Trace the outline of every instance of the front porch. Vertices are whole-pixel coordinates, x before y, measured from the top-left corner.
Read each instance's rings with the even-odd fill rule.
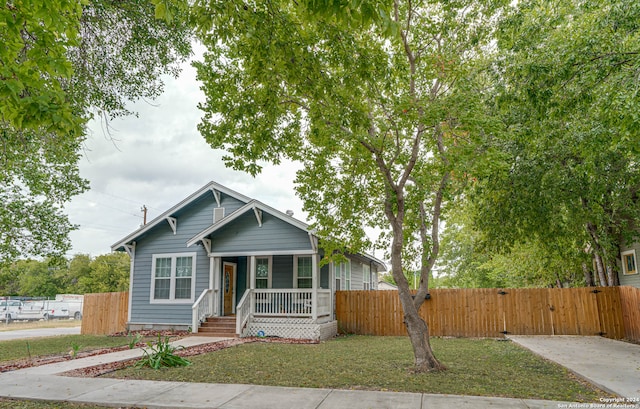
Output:
[[[322,340],[333,337],[337,332],[337,323],[332,318],[332,312],[331,289],[247,289],[235,309],[235,336],[242,337],[254,336],[263,337],[275,337]],[[209,289],[204,291],[193,306],[193,321],[192,330],[197,334],[200,327],[209,317],[215,317],[215,297],[216,291]]]
[[[247,255],[229,254],[211,257],[210,270],[210,287],[202,292],[192,307],[192,331],[197,334],[205,321],[223,321],[215,318],[227,318],[224,326],[229,327],[231,316],[235,319],[235,337],[257,336],[308,339],[327,339],[337,334],[337,324],[333,317],[333,294],[329,286],[331,281],[329,266],[319,268],[318,253],[306,251],[293,254],[271,254]],[[226,336],[231,335],[231,329],[225,329]],[[207,323],[206,327],[218,326],[218,324]]]

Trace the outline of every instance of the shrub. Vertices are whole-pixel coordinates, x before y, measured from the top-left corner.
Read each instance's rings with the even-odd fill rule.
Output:
[[[143,357],[136,365],[137,368],[141,368],[147,366],[154,369],[158,369],[162,367],[178,367],[191,365],[190,361],[175,354],[176,350],[182,349],[185,347],[175,347],[169,344],[169,337],[162,338],[159,334],[158,337],[158,342],[154,345],[150,342],[147,343],[149,349],[143,349]]]

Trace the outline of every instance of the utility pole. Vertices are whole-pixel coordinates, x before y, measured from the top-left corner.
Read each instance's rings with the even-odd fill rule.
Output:
[[[146,205],[143,205],[141,208],[141,212],[143,212],[143,225],[146,225],[147,221],[147,209]]]

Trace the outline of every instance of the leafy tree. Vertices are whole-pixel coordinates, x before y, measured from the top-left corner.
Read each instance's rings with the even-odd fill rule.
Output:
[[[576,253],[575,237],[569,237],[569,242],[563,242],[561,237],[556,237],[551,240],[543,242],[533,236],[500,246],[488,246],[485,232],[476,229],[474,223],[478,210],[474,208],[474,202],[468,199],[461,201],[453,213],[448,219],[442,240],[443,255],[439,263],[445,275],[440,282],[443,287],[466,288],[508,288],[557,286],[561,287],[585,285],[580,263],[584,254]],[[513,227],[508,223],[503,223],[506,229]]]
[[[341,250],[356,251],[371,245],[363,231],[367,225],[384,229],[382,244],[390,244],[391,269],[398,287],[406,325],[413,347],[417,371],[443,369],[431,351],[427,326],[417,313],[428,290],[428,277],[439,253],[438,227],[445,204],[454,195],[454,188],[467,179],[463,170],[472,168],[474,158],[490,159],[490,154],[476,147],[481,136],[492,131],[492,122],[487,120],[482,99],[486,81],[480,74],[483,53],[492,27],[493,3],[425,2],[394,2],[387,8],[378,2],[320,3],[311,16],[308,8],[284,0],[267,2],[217,1],[194,4],[198,36],[208,50],[196,67],[207,99],[201,106],[206,115],[198,128],[212,147],[227,149],[226,165],[257,174],[263,160],[278,164],[283,158],[301,161],[305,167],[297,173],[296,188],[326,245],[329,255]],[[412,298],[404,271],[420,270],[420,284],[416,298]],[[359,16],[369,16],[372,8],[379,14],[376,27],[344,16],[351,12]],[[329,4],[337,4],[337,17]]]
[[[69,293],[86,294],[84,293],[103,292],[128,291],[129,284],[130,259],[126,253],[110,253],[93,258],[83,254],[76,255],[69,261],[57,259],[35,260],[19,260],[13,263],[3,265],[0,269],[0,294],[30,297],[55,297],[56,294]]]
[[[129,287],[130,257],[125,253],[117,252],[107,254],[98,256],[90,262],[90,274],[79,278],[77,287],[80,293],[92,293],[122,291],[128,291]]]
[[[482,181],[477,189],[478,226],[499,244],[507,244],[531,238],[538,243],[553,243],[557,246],[571,246],[571,258],[586,266],[591,263],[584,259],[585,250],[593,255],[601,285],[616,285],[616,261],[620,242],[633,240],[637,235],[635,227],[640,219],[638,192],[640,177],[637,160],[639,136],[637,72],[640,67],[640,5],[621,0],[591,1],[564,0],[552,3],[536,0],[517,2],[502,24],[498,44],[503,54],[498,71],[502,85],[499,103],[505,122],[516,136],[503,142],[504,152],[510,156],[510,166],[501,173]]]
[[[59,271],[61,267],[55,262],[31,260],[18,260],[12,267],[16,272],[19,279],[19,290],[17,295],[21,296],[44,297],[53,298],[56,294],[60,292],[60,276]]]
[[[77,165],[86,131],[86,122],[95,115],[105,120],[130,113],[126,108],[126,101],[142,98],[155,98],[162,90],[161,74],[176,74],[177,66],[190,52],[190,35],[184,18],[169,22],[154,19],[155,7],[149,0],[95,0],[79,2],[63,0],[44,2],[17,0],[6,4],[0,11],[0,45],[0,99],[0,196],[0,262],[7,262],[22,256],[62,255],[69,247],[68,234],[73,227],[61,210],[66,201],[88,188],[88,183],[79,176]]]

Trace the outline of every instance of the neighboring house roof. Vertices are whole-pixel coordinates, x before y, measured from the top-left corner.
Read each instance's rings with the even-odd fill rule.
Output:
[[[381,280],[379,281],[378,282],[378,290],[396,290],[398,289],[397,286],[382,280]]]
[[[220,192],[236,199],[246,204],[214,223],[190,239],[185,243],[187,248],[204,239],[212,233],[231,223],[250,211],[254,212],[258,223],[261,224],[262,212],[267,213],[289,224],[307,232],[312,238],[313,246],[317,242],[314,230],[307,224],[296,219],[291,216],[261,202],[238,193],[215,182],[211,181],[200,189],[143,226],[111,246],[112,251],[127,250],[127,246],[161,223],[168,222],[175,226],[174,216],[191,203],[207,194],[212,194],[220,206]],[[379,265],[382,269],[386,270],[385,263],[373,256],[362,252],[361,256]]]

